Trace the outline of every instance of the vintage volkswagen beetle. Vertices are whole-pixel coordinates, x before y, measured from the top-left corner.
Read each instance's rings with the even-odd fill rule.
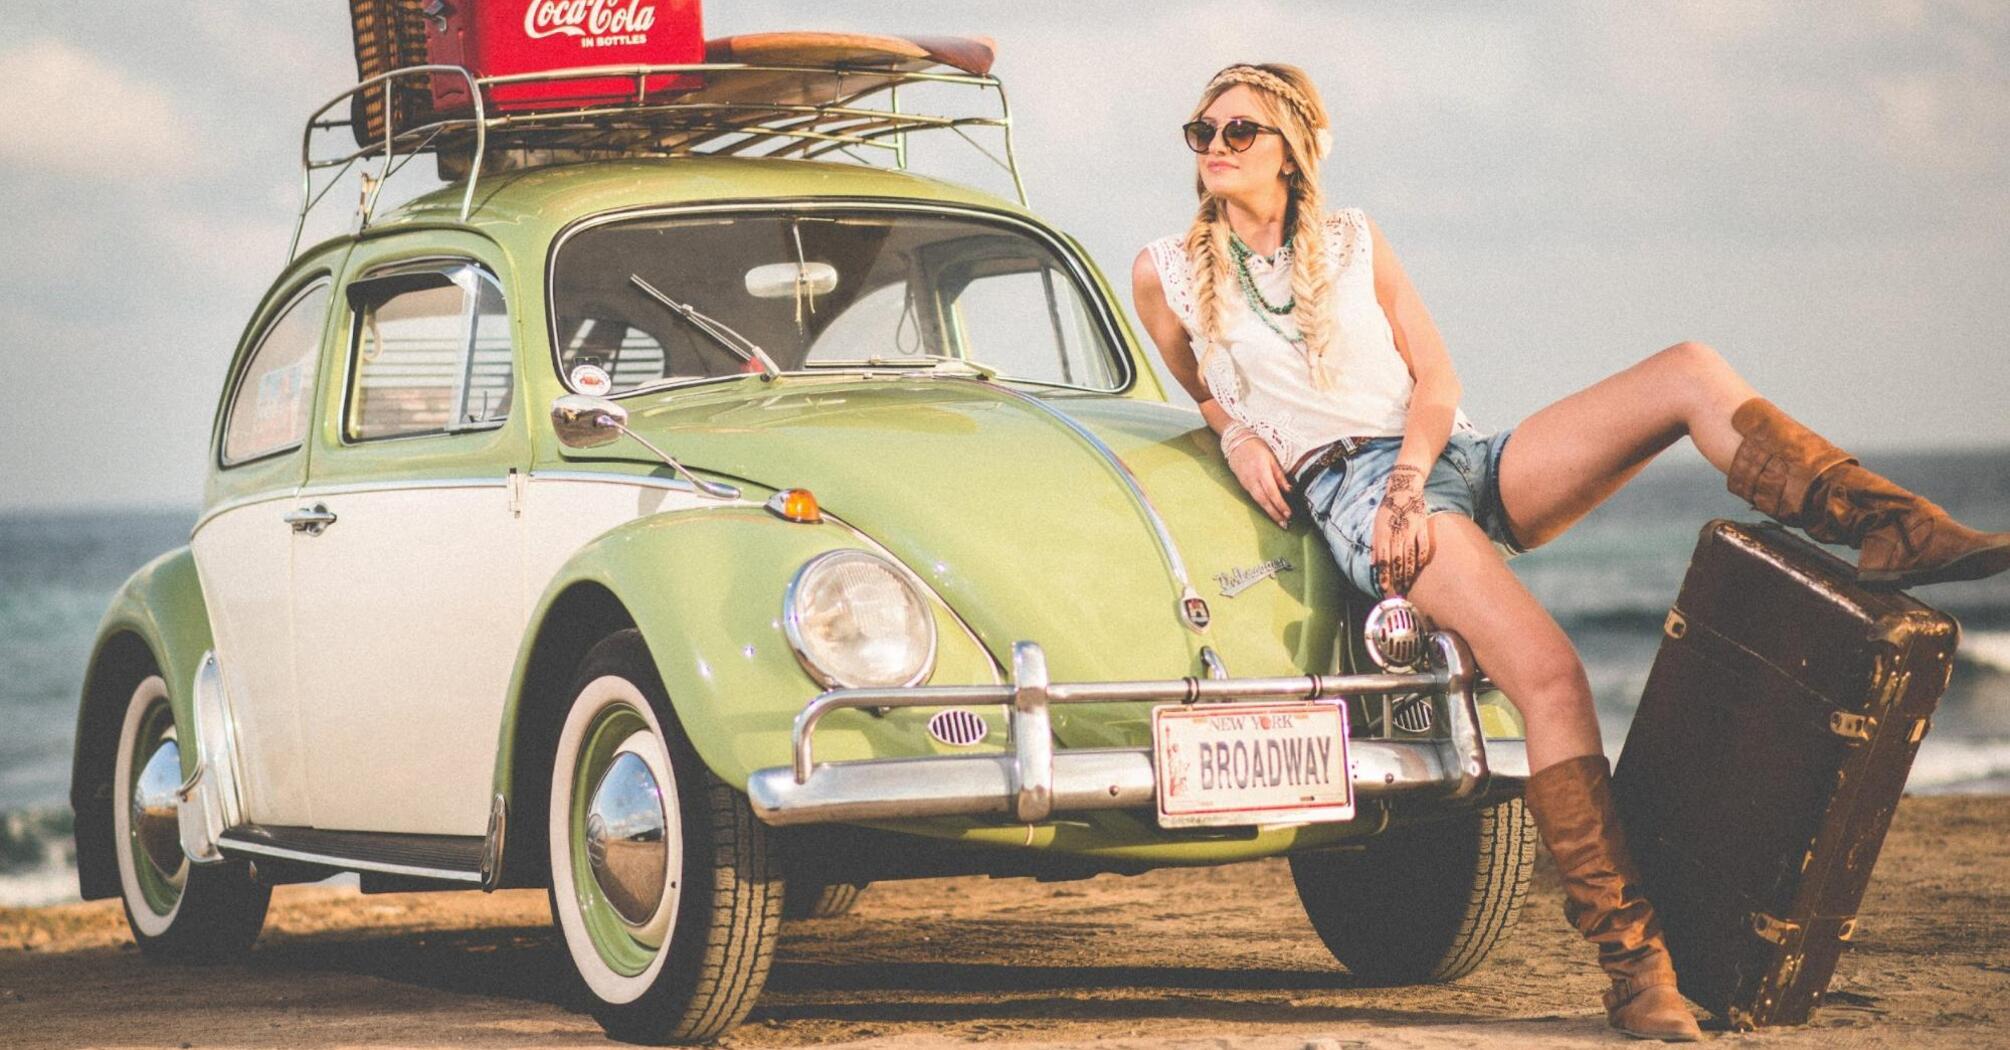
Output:
[[[1020,205],[905,171],[796,155],[939,126],[893,107],[860,119],[858,49],[885,51],[878,88],[930,77],[997,84],[962,51],[948,60],[898,40],[854,48],[849,87],[827,88],[837,62],[775,43],[781,108],[723,139],[693,113],[637,112],[626,129],[647,131],[657,148],[570,153],[551,127],[482,116],[430,125],[443,168],[492,166],[295,254],[246,328],[216,410],[204,509],[188,544],[133,575],[113,601],[92,657],[78,722],[73,798],[82,895],[122,896],[135,939],[152,956],[221,956],[256,939],[272,885],[360,872],[363,890],[548,887],[556,924],[606,1027],[645,1040],[708,1040],[739,1022],[758,995],[784,913],[804,918],[845,909],[868,881],[971,872],[1061,878],[1288,855],[1311,921],[1337,958],[1359,976],[1381,981],[1445,980],[1470,972],[1513,923],[1531,870],[1518,720],[1457,639],[1347,590],[1316,535],[1276,529],[1240,491],[1195,411],[1170,405],[1114,293],[1076,243]],[[494,171],[508,147],[550,146],[549,162]],[[392,165],[407,134],[357,157]]]

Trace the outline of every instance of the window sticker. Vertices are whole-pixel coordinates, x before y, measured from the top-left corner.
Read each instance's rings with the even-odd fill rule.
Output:
[[[297,427],[306,398],[307,361],[298,360],[266,373],[260,377],[253,405],[253,416],[246,440],[252,446],[262,448],[288,444],[298,439]]]
[[[611,390],[612,382],[609,373],[595,364],[582,363],[575,366],[571,371],[569,377],[572,387],[581,394],[592,396],[603,396]]]

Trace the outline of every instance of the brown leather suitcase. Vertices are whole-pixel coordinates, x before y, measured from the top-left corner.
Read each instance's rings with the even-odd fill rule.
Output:
[[[1781,526],[1715,519],[1703,528],[1614,773],[1615,800],[1687,997],[1740,1029],[1807,1022],[1857,926],[1856,913],[1919,744],[1951,674],[1959,624],[1904,592],[1860,588],[1850,565]]]

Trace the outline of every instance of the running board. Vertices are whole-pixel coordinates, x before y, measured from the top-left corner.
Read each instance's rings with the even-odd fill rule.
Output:
[[[265,857],[360,872],[371,872],[484,886],[484,836],[450,836],[325,830],[305,827],[244,825],[224,832],[218,840],[219,851],[228,856]]]

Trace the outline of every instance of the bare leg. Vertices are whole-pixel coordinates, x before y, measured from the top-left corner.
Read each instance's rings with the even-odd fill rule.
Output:
[[[1742,438],[1729,421],[1738,405],[1759,393],[1712,348],[1697,342],[1682,342],[1666,348],[1613,375],[1542,408],[1518,424],[1502,454],[1499,468],[1501,500],[1517,539],[1530,550],[1554,539],[1633,478],[1654,456],[1686,434],[1706,458],[1721,471],[1727,472]]]
[[[1658,1038],[1699,1039],[1696,1023],[1676,990],[1673,966],[1617,823],[1588,682],[1581,662],[1564,632],[1511,572],[1490,540],[1468,516],[1442,511],[1426,519],[1436,548],[1407,595],[1431,620],[1464,636],[1475,658],[1523,714],[1527,724],[1527,810],[1556,861],[1565,896],[1564,916],[1599,949],[1599,964],[1615,981],[1606,1001],[1609,1024],[1629,1033]]]
[[[1522,714],[1527,724],[1527,751],[1531,773],[1567,758],[1603,752],[1589,682],[1578,654],[1565,632],[1511,571],[1491,541],[1468,516],[1443,511],[1429,516],[1434,552],[1406,596],[1434,623],[1459,633],[1472,649],[1475,659]]]

